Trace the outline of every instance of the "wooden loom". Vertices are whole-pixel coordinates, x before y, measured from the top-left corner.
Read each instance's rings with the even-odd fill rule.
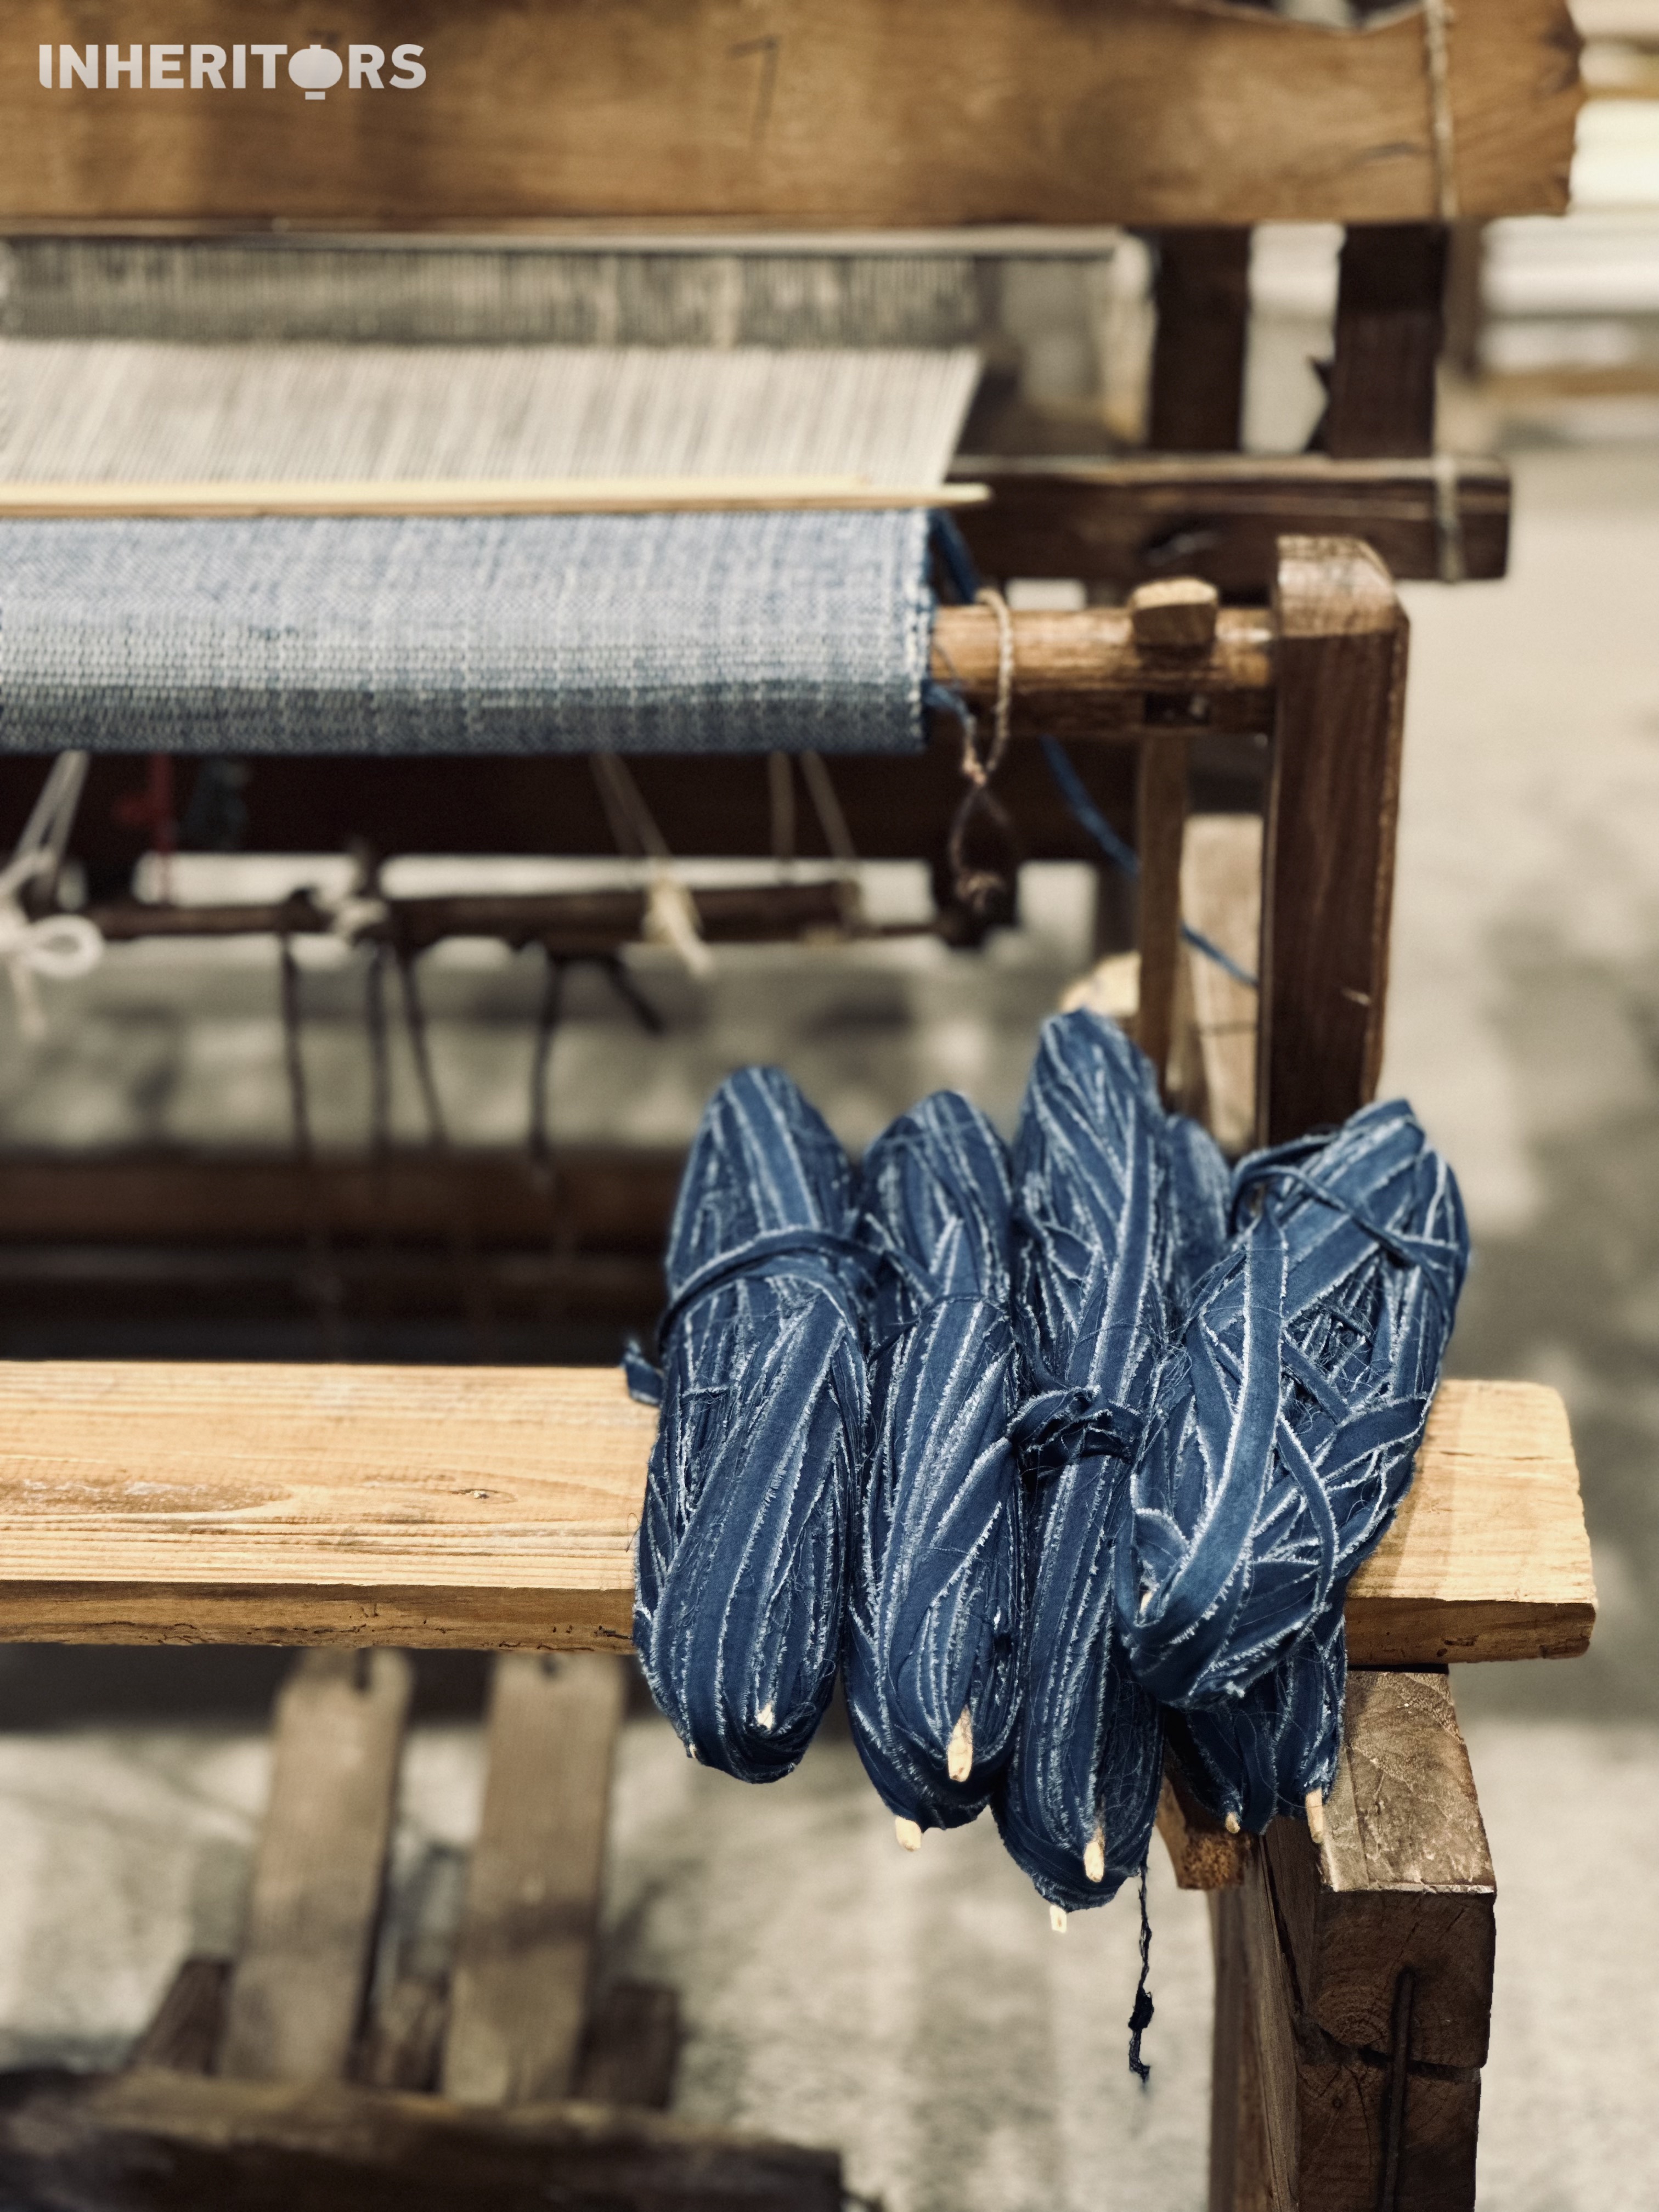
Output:
[[[433,1644],[556,1655],[623,1650],[631,1613],[631,1552],[653,1420],[611,1371],[126,1365],[79,1362],[0,1367],[0,1636],[27,1640]],[[1572,1451],[1559,1399],[1535,1386],[1448,1382],[1436,1404],[1413,1489],[1391,1534],[1352,1587],[1349,1736],[1322,1844],[1283,1822],[1258,1846],[1224,1835],[1171,1789],[1160,1820],[1183,1883],[1216,1889],[1218,1972],[1212,2164],[1215,2207],[1472,2204],[1479,2083],[1490,2009],[1494,1882],[1443,1671],[1448,1662],[1574,1655],[1587,1644],[1595,1607]],[[479,2159],[483,2203],[516,2203],[522,2159],[567,2160],[580,2128],[596,2189],[641,2188],[640,2123],[577,2121],[551,2109],[490,2123],[445,2100],[410,2109],[384,2081],[469,2083],[468,2033],[496,2053],[484,2101],[562,2094],[580,2080],[605,1771],[620,1692],[606,1662],[502,1661],[492,1712],[491,1789],[449,2001],[411,1990],[355,2041],[395,1784],[399,1664],[382,1653],[362,1671],[314,1656],[288,1695],[247,1944],[226,1990],[205,1966],[173,2002],[218,2080],[26,2082],[0,2129],[0,2171],[39,2188],[56,2164],[68,2205],[83,2172],[120,2171],[115,2204],[163,2203],[141,2174],[208,2172],[223,2203],[264,2203],[295,2160],[319,2160],[343,2198],[410,2160]],[[1129,610],[1015,617],[1015,739],[1054,727],[1084,750],[1126,746],[1138,763],[1142,1042],[1165,1065],[1179,1020],[1179,878],[1189,730],[1218,724],[1271,730],[1261,904],[1257,1130],[1275,1137],[1343,1116],[1371,1092],[1380,1057],[1405,665],[1406,620],[1382,564],[1352,540],[1286,540],[1272,611],[1218,611],[1205,587],[1148,595]],[[681,2161],[778,2201],[813,2202],[835,2178],[774,2148],[708,2142],[672,2129],[649,2137],[665,2172]],[[995,619],[980,608],[942,614],[935,646],[973,700],[996,690]],[[335,1726],[368,1732],[351,1759],[368,1778],[350,1802],[311,1787],[309,1754]],[[505,1955],[489,1916],[507,1911],[525,1971],[469,1981],[468,1958]],[[532,1905],[499,1901],[546,1868],[562,1870]],[[316,1983],[331,1993],[332,2040],[319,2038]],[[252,2091],[238,2073],[312,2086]],[[585,2032],[605,2048],[603,2008]]]
[[[1379,550],[1400,576],[1502,574],[1510,501],[1503,469],[1433,457],[1433,389],[1447,219],[1560,209],[1577,90],[1565,0],[1459,0],[1437,96],[1426,15],[1412,9],[1349,35],[1225,5],[1106,0],[1085,18],[1056,0],[643,7],[496,4],[433,14],[426,94],[310,110],[299,162],[291,112],[39,88],[38,46],[148,35],[135,0],[25,0],[0,32],[0,228],[202,233],[264,227],[535,229],[608,219],[662,230],[1121,222],[1162,234],[1150,459],[965,464],[997,496],[965,520],[987,574],[1076,576],[1116,586],[1190,572],[1272,610],[1229,609],[1173,645],[1143,609],[1016,617],[1015,736],[1065,735],[1097,796],[1133,813],[1140,855],[1139,1035],[1167,1075],[1188,1021],[1177,931],[1193,741],[1218,730],[1267,736],[1253,1122],[1264,1139],[1340,1118],[1371,1093],[1381,1058],[1407,630]],[[603,2203],[836,2203],[834,2158],[717,2136],[627,2109],[665,2100],[673,2029],[663,1992],[591,1993],[599,1854],[618,1675],[629,1624],[629,1553],[652,1423],[610,1373],[75,1364],[0,1367],[0,1637],[58,1641],[260,1641],[358,1648],[302,1659],[278,1712],[276,1771],[241,1958],[188,1963],[125,2076],[12,2078],[0,2095],[0,2176],[58,2206],[366,2204],[538,2203],[550,2173]],[[1159,1822],[1182,1882],[1213,1892],[1218,1961],[1212,2212],[1453,2212],[1473,2203],[1480,2076],[1490,2021],[1495,1883],[1443,1669],[1448,1662],[1580,1652],[1595,1603],[1565,1415],[1548,1390],[1466,1382],[1442,1389],[1407,1508],[1351,1591],[1348,1736],[1321,1845],[1297,1822],[1245,1844],[1168,1790]],[[448,1990],[411,1969],[362,2015],[408,1686],[390,1643],[499,1650],[485,1818]],[[270,764],[255,794],[253,842],[268,848],[376,820],[399,848],[520,851],[528,825],[560,820],[567,850],[610,850],[579,763],[503,763],[461,823],[444,765]],[[1250,221],[1350,223],[1323,452],[1285,463],[1237,458]],[[858,763],[840,787],[861,853],[932,856],[954,792],[949,738],[923,763]],[[727,763],[664,762],[641,776],[679,853],[764,851],[763,825]],[[1031,858],[1085,853],[1030,745],[1017,744],[1002,781]],[[940,671],[990,706],[998,639],[988,611],[943,614]],[[115,1176],[68,1194],[82,1217],[155,1208],[155,1190]],[[347,0],[333,39],[403,37],[391,0]],[[611,1225],[641,1209],[611,1161],[596,1211]],[[311,20],[285,3],[262,11],[261,33],[305,44]],[[190,0],[168,27],[213,38],[219,12]],[[27,1180],[11,1194],[50,1231],[51,1198]]]

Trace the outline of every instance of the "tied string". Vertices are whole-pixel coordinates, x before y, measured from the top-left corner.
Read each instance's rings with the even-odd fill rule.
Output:
[[[1138,1451],[1144,1426],[1143,1417],[1093,1386],[1048,1386],[1025,1402],[1010,1426],[1010,1438],[1028,1475],[1038,1480],[1056,1476],[1081,1459],[1103,1458],[1130,1462]]]
[[[932,687],[935,702],[957,715],[962,728],[960,772],[968,787],[952,820],[946,844],[956,899],[976,917],[982,918],[1009,888],[1007,873],[975,866],[969,850],[969,838],[976,823],[988,823],[1012,856],[1013,830],[1010,817],[990,787],[1006,753],[1010,738],[1014,672],[1014,651],[1012,615],[1001,592],[984,586],[975,593],[976,604],[989,607],[997,623],[999,646],[998,679],[990,743],[982,750],[979,721],[959,696],[939,687]]]

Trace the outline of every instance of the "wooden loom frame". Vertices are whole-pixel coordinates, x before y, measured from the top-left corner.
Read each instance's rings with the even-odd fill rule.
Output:
[[[1160,1818],[1182,1882],[1216,1891],[1218,1994],[1211,2183],[1214,2212],[1440,2212],[1472,2203],[1479,2081],[1490,2007],[1494,1881],[1443,1668],[1448,1661],[1574,1653],[1588,1642],[1595,1603],[1571,1446],[1555,1394],[1523,1386],[1445,1385],[1411,1495],[1391,1535],[1353,1585],[1349,1735],[1322,1844],[1284,1821],[1258,1846],[1226,1836],[1171,1790]],[[653,1422],[610,1370],[441,1370],[134,1366],[91,1362],[0,1366],[0,1637],[33,1640],[426,1644],[561,1652],[623,1649],[631,1607],[631,1548]],[[1173,634],[1156,606],[1014,617],[1016,746],[1048,727],[1085,747],[1127,744],[1139,759],[1142,1042],[1162,1063],[1176,1023],[1180,863],[1190,730],[1220,726],[1273,731],[1265,828],[1258,1131],[1274,1139],[1342,1117],[1371,1094],[1380,1061],[1406,653],[1406,619],[1382,563],[1353,540],[1286,540],[1272,612],[1220,610],[1194,592]],[[256,1879],[256,1915],[228,1995],[174,1998],[223,2069],[285,2077],[282,2020],[314,2048],[319,2002],[334,2020],[325,2082],[273,2096],[243,2082],[33,2084],[0,2141],[0,2169],[43,2126],[70,2182],[86,2160],[109,2179],[112,2135],[180,2172],[240,2128],[271,2158],[354,2155],[349,2185],[410,2154],[506,2158],[500,2133],[440,2100],[411,2116],[388,2089],[339,2086],[344,2066],[374,2067],[354,2039],[395,1777],[400,1695],[379,1658],[356,1677],[318,1656],[290,1692],[380,1731],[379,1793],[354,1812],[277,1781]],[[500,1954],[489,1916],[511,1909],[512,1880],[489,1875],[492,1850],[521,1870],[574,1850],[574,1885],[513,1924],[558,2014],[550,2029],[520,1974],[465,1996],[465,1934],[450,2005],[496,2007],[491,2098],[557,2095],[580,2079],[613,1691],[523,1659],[497,1681],[496,1706],[528,1734],[491,1758],[503,1795],[486,1822],[473,1942],[479,1958]],[[981,607],[942,611],[934,649],[972,703],[989,706],[998,683],[995,617]],[[671,2130],[655,2143],[664,2161],[701,2156],[806,2203],[833,2184],[825,2166],[775,2171],[773,2149],[695,2143]],[[317,1936],[319,1865],[349,1832],[356,1885]],[[443,2021],[413,1991],[404,2044],[429,2074]],[[537,2156],[573,2156],[568,2124],[550,2114],[531,2126]],[[637,2130],[617,2123],[592,2157],[641,2156]],[[561,1774],[561,1742],[592,1746]],[[305,1944],[320,1947],[320,1998]]]

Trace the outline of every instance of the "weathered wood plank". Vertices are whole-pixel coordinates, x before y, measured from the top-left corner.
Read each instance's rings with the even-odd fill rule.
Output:
[[[1137,793],[1137,849],[1140,865],[1138,889],[1139,998],[1134,1035],[1167,1092],[1170,1052],[1176,1028],[1177,987],[1181,954],[1181,887],[1182,847],[1188,805],[1188,748],[1184,734],[1172,733],[1148,739],[1140,749]]]
[[[1154,451],[1182,453],[1232,452],[1240,443],[1249,310],[1250,229],[1232,225],[1170,231],[1158,238],[1154,298],[1157,322],[1150,380],[1147,443]]]
[[[1467,580],[1494,579],[1506,573],[1511,500],[1507,465],[1492,459],[1338,460],[1323,454],[1273,457],[1210,454],[1110,459],[1015,459],[963,456],[954,465],[963,479],[986,483],[993,500],[958,518],[980,568],[989,577],[1064,575],[1128,589],[1151,578],[1178,573],[1200,575],[1231,594],[1266,593],[1273,583],[1280,537],[1344,535],[1365,539],[1398,580],[1437,580],[1443,574],[1443,528],[1454,520]]]
[[[1231,1833],[1198,1803],[1172,1760],[1166,1765],[1157,1815],[1157,1826],[1170,1856],[1178,1887],[1212,1892],[1239,1887],[1249,1843],[1242,1834]]]
[[[438,2098],[336,2084],[243,2083],[150,2070],[112,2076],[44,2070],[0,2075],[0,2188],[45,2212],[176,2212],[184,2205],[222,2212],[544,2212],[550,2203],[592,2212],[842,2212],[841,2162],[838,2154],[694,2125],[659,2114],[567,2104],[494,2114]]]
[[[246,90],[155,92],[41,87],[39,47],[149,40],[155,20],[134,0],[24,0],[7,11],[0,59],[0,220],[15,226],[121,222],[392,226],[636,219],[814,227],[1116,222],[1161,226],[1282,220],[1429,221],[1441,212],[1424,17],[1415,8],[1347,34],[1236,6],[1111,0],[1082,10],[1058,0],[803,0],[787,9],[738,1],[495,1],[410,18],[385,0],[343,0],[329,20],[332,44],[375,42],[388,54],[415,28],[426,81],[410,89],[340,88],[308,105],[283,75],[264,91],[255,60]],[[1580,89],[1565,0],[1462,0],[1449,39],[1454,195],[1466,218],[1562,209]],[[297,50],[316,36],[315,18],[296,0],[275,0],[260,13],[259,36]],[[180,41],[226,37],[228,26],[206,0],[181,0],[167,27]]]
[[[631,1627],[633,1547],[655,1414],[629,1400],[616,1369],[441,1369],[85,1362],[0,1363],[0,1641],[331,1643],[541,1650],[626,1650]],[[1588,1645],[1595,1606],[1575,1463],[1559,1397],[1538,1385],[1451,1382],[1442,1386],[1406,1507],[1349,1592],[1350,1645],[1356,1664],[1434,1664],[1443,1659],[1574,1655]]]
[[[255,1862],[246,1926],[228,1995],[218,2071],[227,2077],[251,2081],[310,2081],[344,2077],[361,2020],[385,1875],[412,1673],[401,1652],[313,1651],[299,1659],[276,1703],[270,1792]]]
[[[1260,951],[1262,823],[1253,815],[1204,815],[1188,817],[1181,883],[1182,913],[1189,924],[1232,958],[1247,974],[1255,973]],[[1243,1152],[1255,1139],[1258,993],[1216,962],[1189,948],[1188,963],[1196,1042],[1203,1078],[1203,1120],[1230,1156]]]
[[[1348,232],[1340,255],[1334,354],[1321,441],[1325,451],[1340,459],[1431,455],[1434,452],[1437,368],[1443,343],[1447,232],[1440,224],[1391,224],[1354,228]]]
[[[1356,1672],[1350,1677],[1344,1748],[1319,1847],[1301,1820],[1279,1820],[1248,1855],[1238,1907],[1218,1902],[1237,1921],[1255,2046],[1269,2205],[1293,2212],[1468,2212],[1473,2204],[1480,2066],[1486,2054],[1492,1990],[1495,1889],[1475,1793],[1443,1674]],[[1212,2147],[1212,2174],[1240,2160],[1224,2140]],[[1222,2103],[1216,2117],[1237,2129],[1243,2115]]]
[[[1341,1121],[1372,1097],[1380,1066],[1387,985],[1407,638],[1407,621],[1386,571],[1367,547],[1352,539],[1285,539],[1274,598],[1279,625],[1277,710],[1265,826],[1257,1125],[1270,1144]]]
[[[625,1689],[621,1662],[599,1655],[567,1657],[507,1656],[496,1663],[488,1729],[488,1778],[479,1834],[472,1853],[452,1982],[441,2083],[445,2094],[466,2104],[524,2105],[570,2094],[586,2021],[598,1923],[612,1759]]]

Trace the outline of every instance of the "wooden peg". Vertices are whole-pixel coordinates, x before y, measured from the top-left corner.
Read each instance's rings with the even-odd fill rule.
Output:
[[[1144,650],[1199,653],[1209,651],[1215,639],[1219,597],[1214,586],[1196,578],[1177,578],[1148,583],[1139,586],[1130,596],[1128,605],[1136,644]]]

